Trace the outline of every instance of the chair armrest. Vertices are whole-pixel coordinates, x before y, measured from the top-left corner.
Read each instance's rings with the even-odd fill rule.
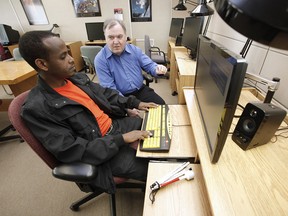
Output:
[[[156,52],[160,52],[160,48],[155,46],[154,46],[150,48],[150,51],[154,52],[158,51]]]
[[[92,181],[97,176],[98,172],[96,166],[89,164],[78,162],[79,163],[62,164],[54,168],[52,171],[53,176],[60,179],[64,180],[71,181],[78,183],[88,183]]]
[[[154,80],[153,76],[147,73],[143,72],[142,74],[144,79],[149,82],[153,82],[153,78]]]
[[[151,54],[155,52],[159,54],[158,55],[164,56],[163,57],[165,61],[165,64],[167,64],[171,62],[166,58],[166,54],[162,51],[151,51]]]

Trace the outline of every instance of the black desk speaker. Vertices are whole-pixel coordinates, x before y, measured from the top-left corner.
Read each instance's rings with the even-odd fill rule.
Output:
[[[232,140],[239,146],[244,150],[246,150],[268,143],[274,135],[276,131],[279,127],[286,115],[286,111],[280,108],[269,103],[262,103],[256,102],[258,103],[248,103],[245,108],[237,124],[232,136]]]

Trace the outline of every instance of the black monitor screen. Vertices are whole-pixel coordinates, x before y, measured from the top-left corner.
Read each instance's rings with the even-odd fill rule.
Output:
[[[12,28],[11,26],[3,24],[0,24],[0,43],[4,45],[9,45],[20,42],[19,41],[20,35],[18,31],[13,29]]]
[[[204,36],[199,35],[199,39],[195,82],[194,87],[196,96],[208,141],[208,149],[212,163],[217,163],[225,143],[228,134],[238,101],[242,87],[247,67],[245,59],[231,52],[216,42]]]
[[[196,58],[198,42],[198,37],[202,32],[203,25],[204,21],[204,17],[203,16],[201,17],[188,17],[185,19],[184,32],[182,38],[182,45],[186,47],[186,48],[190,50],[190,56],[193,60],[194,59]]]
[[[86,27],[87,34],[88,38],[89,41],[98,40],[105,40],[105,38],[103,28],[104,23],[102,22],[95,22],[91,23],[85,23]]]
[[[175,38],[178,36],[180,36],[182,32],[183,22],[184,24],[184,18],[172,18],[170,27],[169,36]]]

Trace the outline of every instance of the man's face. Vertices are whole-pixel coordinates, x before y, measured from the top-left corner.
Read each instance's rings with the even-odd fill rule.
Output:
[[[49,58],[45,60],[47,65],[47,73],[49,73],[49,76],[53,76],[61,79],[66,78],[68,78],[74,75],[76,71],[74,60],[69,54],[69,51],[63,40],[57,37],[51,37],[43,40],[43,42],[49,51]]]
[[[109,29],[107,27],[104,33],[106,41],[107,44],[112,53],[117,54],[115,55],[120,55],[123,51],[125,47],[126,43],[126,36],[123,29],[120,24],[118,24]]]

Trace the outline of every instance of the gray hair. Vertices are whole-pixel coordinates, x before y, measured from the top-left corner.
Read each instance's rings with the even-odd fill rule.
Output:
[[[122,20],[115,19],[111,18],[113,19],[109,19],[105,21],[103,27],[103,29],[104,33],[106,29],[110,29],[116,25],[119,24],[122,28],[124,30],[125,36],[126,34],[126,28],[124,22],[120,21]]]

